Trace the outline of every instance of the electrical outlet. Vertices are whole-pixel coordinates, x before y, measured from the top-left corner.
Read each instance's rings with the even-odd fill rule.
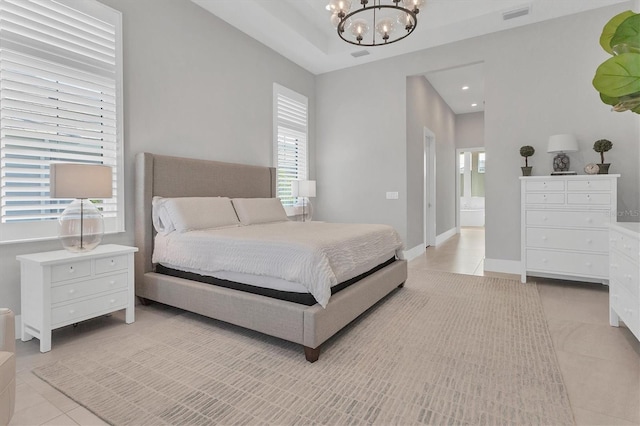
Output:
[[[386,195],[386,199],[392,199],[396,200],[399,199],[399,193],[397,192],[387,192]]]

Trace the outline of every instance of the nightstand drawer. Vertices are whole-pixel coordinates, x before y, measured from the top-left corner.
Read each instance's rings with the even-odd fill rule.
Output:
[[[128,292],[126,290],[119,292],[102,296],[92,299],[57,307],[52,308],[51,317],[52,327],[62,323],[70,323],[100,314],[102,312],[106,313],[121,309],[126,308]]]
[[[560,249],[576,251],[582,251],[607,253],[608,249],[608,240],[609,234],[608,230],[587,230],[569,229],[547,228],[527,228],[526,239],[527,237],[527,247],[548,248]]]
[[[92,295],[102,293],[108,291],[127,287],[128,282],[127,280],[128,276],[126,272],[120,274],[107,276],[55,287],[51,291],[52,304],[73,300]]]
[[[526,253],[527,268],[528,270],[562,274],[568,274],[593,277],[608,277],[609,271],[608,255],[604,254],[593,254],[566,252],[546,250],[529,249]]]
[[[89,276],[91,273],[91,260],[83,260],[85,261],[80,261],[51,266],[51,279],[52,283]]]
[[[126,255],[120,255],[122,256],[117,256],[105,258],[95,259],[95,273],[98,274],[115,271],[122,270],[126,270],[128,266],[127,257]]]
[[[567,190],[572,191],[581,191],[596,190],[609,191],[611,188],[611,180],[579,180],[577,181],[569,181]]]
[[[612,229],[610,235],[610,245],[612,249],[615,249],[627,256],[633,261],[640,263],[640,241],[636,239]]]
[[[624,286],[628,291],[637,296],[639,295],[640,290],[638,287],[638,282],[640,282],[640,268],[638,264],[634,264],[624,256],[620,254],[615,250],[612,250],[610,254],[610,279],[615,281],[620,285]]]
[[[597,205],[607,205],[611,204],[611,195],[602,193],[568,193],[567,196],[567,203],[570,204]]]
[[[600,210],[579,212],[573,211],[532,210],[526,211],[526,225],[555,227],[590,228],[600,228],[607,229],[610,222],[610,212],[607,210]]]
[[[551,179],[546,181],[526,181],[526,187],[527,191],[564,191],[565,188],[565,184],[564,180],[555,180]]]
[[[564,193],[526,193],[526,203],[531,204],[564,204],[565,200]]]

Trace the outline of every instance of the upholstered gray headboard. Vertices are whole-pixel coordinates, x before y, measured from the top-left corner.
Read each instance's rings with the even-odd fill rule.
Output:
[[[135,219],[135,242],[139,250],[136,256],[136,282],[142,283],[144,274],[153,270],[151,259],[152,255],[154,230],[152,223],[152,198],[156,196],[167,197],[224,196],[232,198],[268,198],[276,196],[276,168],[228,163],[213,161],[158,155],[147,153],[139,153],[136,158]]]

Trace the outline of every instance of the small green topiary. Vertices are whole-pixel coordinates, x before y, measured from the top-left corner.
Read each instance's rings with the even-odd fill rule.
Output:
[[[601,164],[605,164],[604,156],[604,152],[605,152],[609,151],[612,147],[613,145],[611,141],[604,139],[600,139],[602,140],[598,140],[594,143],[593,150],[601,154]]]
[[[528,146],[522,146],[520,149],[520,155],[525,158],[525,167],[528,167],[528,157],[532,156],[535,152],[535,149],[531,146],[526,145]]]

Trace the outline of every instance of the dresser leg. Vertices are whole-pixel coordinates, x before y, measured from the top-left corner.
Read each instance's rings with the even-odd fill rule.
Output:
[[[133,323],[135,320],[135,312],[134,307],[130,306],[131,307],[126,308],[125,313],[125,322],[128,324]]]
[[[609,314],[609,321],[611,326],[618,327],[619,325],[619,317],[612,307],[610,307]]]
[[[49,352],[51,349],[51,333],[50,329],[47,333],[47,331],[43,331],[41,332],[40,343],[40,352],[45,353],[45,352]]]

